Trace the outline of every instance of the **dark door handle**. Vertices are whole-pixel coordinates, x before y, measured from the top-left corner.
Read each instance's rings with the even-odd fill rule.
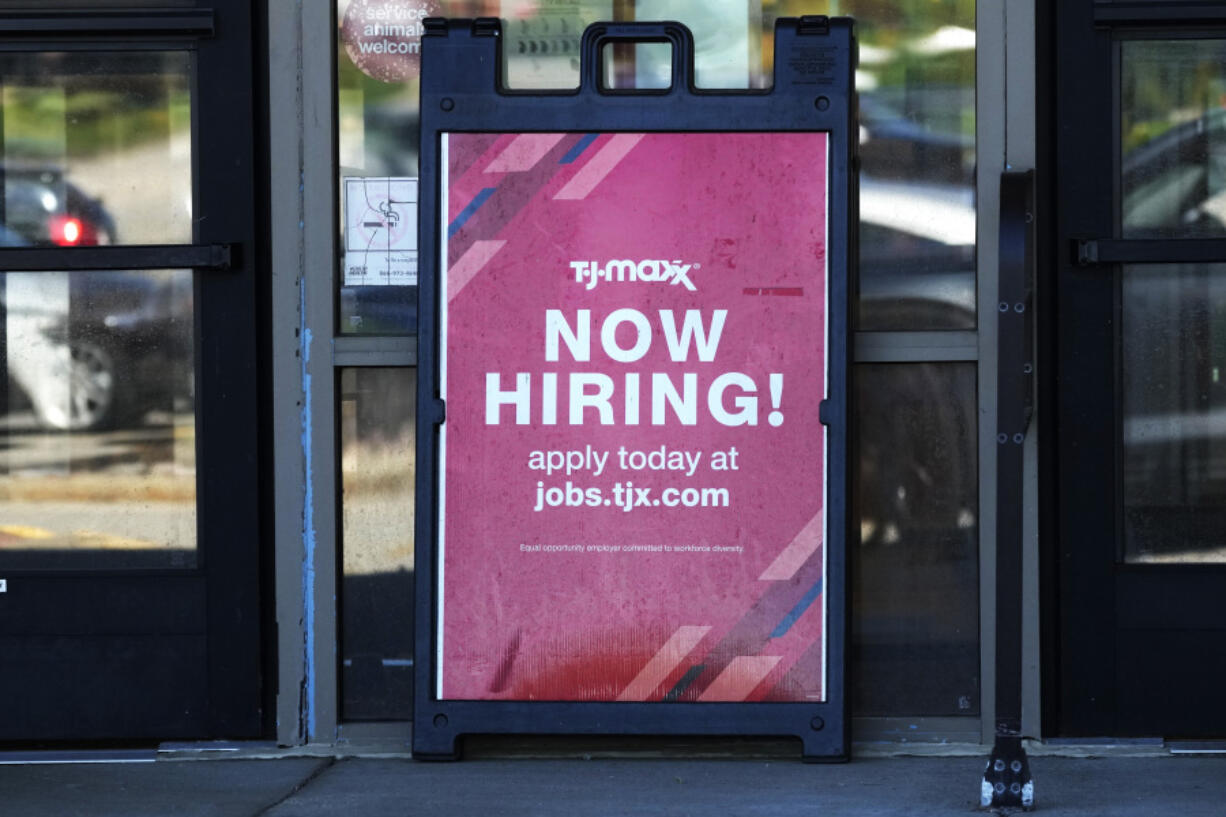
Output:
[[[190,268],[199,270],[220,271],[228,270],[237,264],[239,246],[235,244],[203,244],[199,245],[135,245],[68,247],[30,247],[0,248],[0,271],[16,272],[163,269]]]
[[[1071,247],[1074,262],[1079,266],[1107,265],[1121,263],[1151,264],[1170,263],[1215,263],[1226,262],[1226,239],[1074,239]]]

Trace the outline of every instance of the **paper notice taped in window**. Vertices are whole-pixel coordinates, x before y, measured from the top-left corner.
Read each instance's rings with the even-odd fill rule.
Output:
[[[343,269],[343,285],[348,286],[417,286],[418,266],[417,216],[418,179],[410,177],[350,177],[344,179],[345,201],[345,227]]]

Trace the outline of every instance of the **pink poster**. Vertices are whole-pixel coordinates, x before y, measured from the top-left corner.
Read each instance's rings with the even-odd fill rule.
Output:
[[[470,134],[443,135],[442,371],[446,421],[442,427],[437,694],[440,699],[582,701],[823,701],[826,689],[825,432],[818,418],[827,371],[827,137],[824,133]]]

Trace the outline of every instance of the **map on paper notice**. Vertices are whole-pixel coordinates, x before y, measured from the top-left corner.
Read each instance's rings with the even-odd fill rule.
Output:
[[[344,180],[345,198],[345,233],[343,267],[343,285],[348,286],[416,286],[418,275],[417,206],[418,198],[418,179],[410,177],[349,177]]]

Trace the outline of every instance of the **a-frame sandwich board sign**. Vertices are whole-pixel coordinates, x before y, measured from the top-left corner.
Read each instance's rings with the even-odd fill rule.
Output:
[[[415,698],[413,748],[416,757],[455,757],[460,737],[471,734],[796,736],[806,759],[845,759],[849,750],[845,674],[848,513],[848,280],[855,247],[852,28],[847,18],[782,18],[776,24],[774,84],[769,90],[720,92],[695,89],[693,36],[679,23],[595,24],[581,38],[580,88],[561,92],[514,92],[503,87],[499,20],[427,20],[422,42]],[[606,88],[600,56],[607,45],[659,41],[672,48],[671,87],[627,93]]]

